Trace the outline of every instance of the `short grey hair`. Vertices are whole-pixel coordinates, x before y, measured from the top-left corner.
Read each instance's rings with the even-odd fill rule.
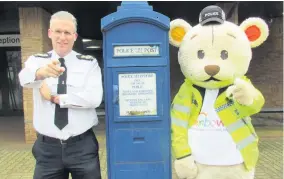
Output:
[[[75,32],[77,32],[77,21],[75,17],[70,13],[66,11],[60,11],[55,13],[51,16],[50,23],[50,28],[52,25],[52,21],[57,19],[58,20],[69,20],[73,22],[75,28]]]

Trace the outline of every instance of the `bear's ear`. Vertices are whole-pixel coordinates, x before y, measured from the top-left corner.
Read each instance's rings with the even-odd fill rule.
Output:
[[[191,28],[190,24],[185,21],[185,20],[180,19],[176,19],[170,22],[169,40],[170,44],[174,46],[179,47],[185,35]]]
[[[269,34],[269,31],[268,26],[265,22],[265,21],[260,18],[253,17],[247,19],[241,23],[240,28],[244,31],[247,36],[249,41],[250,41],[251,47],[252,48],[256,47],[262,44],[267,38]]]

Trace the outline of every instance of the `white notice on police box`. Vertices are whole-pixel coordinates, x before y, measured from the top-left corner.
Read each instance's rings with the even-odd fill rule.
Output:
[[[156,73],[131,73],[129,74],[119,74],[119,102],[120,116],[127,116],[148,115],[157,115],[156,89]]]

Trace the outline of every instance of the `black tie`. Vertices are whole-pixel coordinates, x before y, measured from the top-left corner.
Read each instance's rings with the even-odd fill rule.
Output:
[[[60,130],[64,128],[68,123],[68,108],[59,108],[61,107],[57,104],[56,103],[55,114],[55,120],[54,122],[55,124]],[[65,65],[64,60],[63,58],[59,58],[60,64],[61,62],[61,67],[64,67],[65,69],[65,70],[62,75],[61,74],[58,78],[57,93],[58,94],[66,94],[67,90],[66,89],[67,69]]]

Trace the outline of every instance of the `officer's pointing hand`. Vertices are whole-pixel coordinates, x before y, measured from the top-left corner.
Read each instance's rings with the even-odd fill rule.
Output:
[[[36,78],[39,79],[44,79],[49,77],[53,77],[55,78],[62,74],[65,70],[65,68],[59,66],[60,62],[57,60],[52,60],[52,61],[43,67],[39,68],[36,73]]]

